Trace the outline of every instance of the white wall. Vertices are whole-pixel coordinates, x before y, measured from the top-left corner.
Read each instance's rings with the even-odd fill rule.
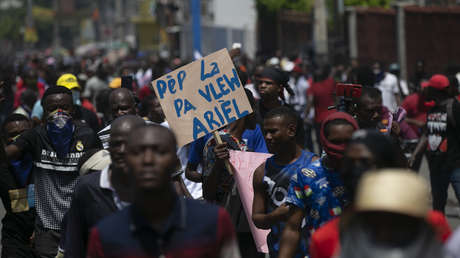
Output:
[[[255,0],[213,0],[212,6],[214,13],[214,20],[213,25],[238,29],[243,29],[244,31],[245,42],[242,42],[244,51],[251,57],[255,56],[256,46],[256,29],[257,15],[255,5]],[[228,42],[230,47],[232,42]]]

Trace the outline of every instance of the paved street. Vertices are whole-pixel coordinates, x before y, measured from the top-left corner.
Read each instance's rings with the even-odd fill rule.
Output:
[[[460,226],[460,206],[458,205],[458,201],[456,200],[454,192],[452,187],[450,185],[449,190],[448,199],[446,209],[446,216],[452,229],[454,230],[458,227]],[[424,158],[420,171],[423,176],[428,180],[429,180],[428,168],[428,164]]]

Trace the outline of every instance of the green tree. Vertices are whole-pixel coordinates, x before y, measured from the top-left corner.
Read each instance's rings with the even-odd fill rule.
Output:
[[[309,12],[311,9],[313,2],[313,0],[258,0],[256,1],[258,5],[262,5],[268,9],[270,11],[275,11],[275,12],[281,9],[293,10],[305,12]]]
[[[8,39],[13,41],[20,40],[22,36],[23,29],[25,25],[25,21],[26,9],[24,8],[11,8],[7,10],[0,10],[0,39]]]
[[[348,6],[356,6],[375,7],[382,7],[389,8],[392,1],[393,0],[345,0],[345,5]]]

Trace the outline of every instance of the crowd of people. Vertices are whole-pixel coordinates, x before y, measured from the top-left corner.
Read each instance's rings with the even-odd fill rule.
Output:
[[[58,58],[40,53],[13,59],[5,58],[0,65],[0,116],[1,130],[0,163],[0,196],[7,213],[2,221],[2,257],[267,257],[454,257],[460,257],[460,230],[451,229],[445,217],[448,186],[453,185],[456,197],[460,202],[460,113],[458,69],[431,75],[424,72],[423,62],[417,63],[416,74],[408,81],[400,79],[398,64],[386,65],[380,62],[363,66],[354,59],[349,66],[314,65],[301,58],[274,57],[253,62],[237,49],[230,53],[249,102],[254,112],[219,129],[220,143],[212,133],[184,146],[178,146],[158,99],[150,85],[152,81],[186,63],[178,58],[168,59],[131,53],[115,63],[97,52],[81,57],[69,56]],[[254,195],[251,215],[244,209],[229,161],[231,150],[274,154],[253,171],[252,184]],[[251,226],[271,230],[267,237],[268,254],[263,254],[255,242]],[[424,156],[429,164],[429,181],[418,174]]]

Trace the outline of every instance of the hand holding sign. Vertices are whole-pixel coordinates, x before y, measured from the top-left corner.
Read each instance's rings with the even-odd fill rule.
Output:
[[[167,120],[177,137],[179,146],[182,146],[205,135],[214,131],[252,112],[250,105],[232,62],[226,49],[222,49],[201,59],[184,66],[152,82],[152,86],[159,99]]]

